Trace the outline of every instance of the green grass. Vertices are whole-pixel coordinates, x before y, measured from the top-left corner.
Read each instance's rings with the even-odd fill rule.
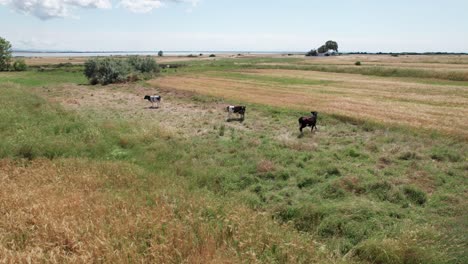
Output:
[[[57,70],[51,70],[39,71],[38,69],[29,71],[12,73],[6,72],[0,72],[0,83],[6,83],[8,82],[21,85],[27,87],[50,86],[66,83],[86,84],[88,83],[80,68],[72,70],[65,70],[61,69]]]
[[[48,72],[33,72],[0,74],[0,78],[9,78],[9,82],[23,85],[2,84],[0,88],[0,101],[5,102],[0,109],[0,157],[35,159],[42,156],[51,159],[62,157],[84,157],[95,160],[112,160],[132,163],[149,172],[157,173],[176,182],[184,182],[192,192],[209,193],[221,200],[235,200],[261,212],[265,212],[277,221],[292,226],[325,244],[326,250],[340,256],[349,255],[355,260],[374,263],[464,263],[468,259],[464,250],[466,228],[457,225],[466,215],[465,189],[468,169],[466,162],[468,150],[466,142],[437,135],[428,135],[403,128],[391,129],[384,126],[320,113],[318,125],[320,130],[314,135],[307,134],[302,138],[288,136],[285,140],[278,137],[278,131],[285,127],[297,130],[296,118],[304,113],[297,111],[252,104],[248,104],[249,113],[247,121],[243,125],[247,128],[261,125],[264,129],[236,129],[226,126],[223,120],[206,134],[198,137],[181,137],[169,133],[155,122],[150,124],[142,121],[104,115],[96,110],[84,116],[68,112],[31,92],[27,87],[71,83],[82,83],[83,79],[75,73],[68,75],[60,70]],[[194,96],[170,99],[204,105],[217,102],[214,97]],[[246,74],[228,73],[233,78],[250,79]],[[282,81],[269,77],[263,81]],[[218,66],[204,65],[205,70]]]

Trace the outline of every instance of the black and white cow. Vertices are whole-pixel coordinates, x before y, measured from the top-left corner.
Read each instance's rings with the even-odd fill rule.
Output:
[[[302,134],[302,129],[309,126],[310,128],[311,126],[311,131],[313,131],[315,127],[316,131],[317,129],[316,125],[318,113],[314,111],[312,113],[311,111],[311,116],[300,117],[298,121],[299,121],[299,129]]]
[[[151,95],[147,95],[143,98],[146,100],[150,101],[152,104],[151,108],[155,108],[154,107],[155,102],[158,109],[159,108],[161,101],[161,96],[155,95],[149,96]]]
[[[246,106],[233,106],[231,105],[226,107],[226,111],[228,112],[228,120],[230,119],[231,115],[232,114],[234,113],[239,115],[242,120],[243,120],[245,116]]]

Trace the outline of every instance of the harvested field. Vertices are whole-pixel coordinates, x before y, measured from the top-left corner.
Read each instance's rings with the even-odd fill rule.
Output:
[[[25,62],[26,60],[27,65],[33,66],[50,65],[54,65],[64,63],[69,63],[77,65],[83,64],[90,57],[25,57]],[[199,60],[203,59],[207,60],[212,59],[207,56],[191,58],[186,56],[165,56],[161,57],[153,56],[157,61],[159,63],[171,63],[184,61]]]
[[[298,109],[306,111],[315,110],[392,124],[409,125],[415,128],[421,128],[432,129],[448,133],[467,137],[468,125],[468,86],[424,84],[396,78],[371,77],[353,74],[331,73],[308,71],[282,70],[249,70],[232,73],[212,73],[208,72],[203,75],[193,76],[170,76],[149,82],[156,86],[196,92],[204,94],[251,102]],[[268,80],[257,78],[264,77],[298,79],[302,81],[317,81],[314,85],[300,84],[290,84],[278,83],[276,79]]]

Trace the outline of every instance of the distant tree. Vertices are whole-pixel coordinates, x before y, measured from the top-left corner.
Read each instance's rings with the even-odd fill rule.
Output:
[[[307,52],[305,56],[318,56],[318,54],[317,50],[313,49],[311,51]]]
[[[325,45],[323,45],[319,47],[317,51],[319,52],[317,53],[324,53],[328,51],[328,50]]]
[[[208,56],[210,57],[216,57],[216,55],[215,54],[211,54],[211,55]]]
[[[11,46],[10,42],[5,39],[1,37],[0,38],[0,71],[5,71],[9,70],[10,66],[11,56],[12,51],[11,50]]]
[[[161,57],[163,56],[163,52],[161,49],[158,53],[158,56]]]
[[[327,51],[330,50],[335,50],[333,51],[338,52],[338,46],[337,42],[330,40],[325,43],[325,48],[326,46]]]

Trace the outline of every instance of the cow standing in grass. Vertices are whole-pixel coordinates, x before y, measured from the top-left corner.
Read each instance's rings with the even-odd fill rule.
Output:
[[[304,117],[300,117],[298,121],[300,126],[299,129],[302,134],[303,127],[304,128],[310,126],[311,128],[311,132],[313,132],[315,126],[316,131],[317,129],[316,124],[317,120],[317,117],[318,113],[314,111],[312,113],[311,111],[311,116]]]
[[[152,104],[153,105],[149,108],[154,108],[154,104],[156,103],[156,108],[159,108],[160,107],[161,99],[162,99],[161,96],[155,95],[149,96],[151,95],[147,95],[143,98],[146,100],[150,101]]]
[[[235,113],[239,115],[240,116],[240,120],[244,120],[245,116],[246,106],[233,106],[231,105],[226,107],[226,111],[228,112],[228,120],[231,120],[231,114]]]

